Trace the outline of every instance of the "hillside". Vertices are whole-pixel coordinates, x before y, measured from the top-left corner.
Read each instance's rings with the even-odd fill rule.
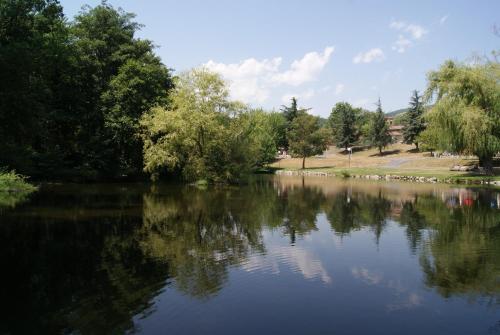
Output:
[[[400,109],[387,113],[386,112],[386,116],[395,117],[395,116],[406,112],[410,109],[408,108],[402,108],[404,109]]]

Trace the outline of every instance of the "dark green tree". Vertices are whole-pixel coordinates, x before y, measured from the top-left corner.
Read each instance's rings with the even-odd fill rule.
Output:
[[[62,7],[55,0],[10,0],[0,2],[0,153],[0,166],[15,168],[18,172],[31,174],[38,169],[36,163],[51,153],[58,153],[52,156],[54,162],[59,162],[61,147],[71,142],[71,135],[66,126],[72,123],[72,115],[61,115],[61,110],[74,108],[74,103],[71,99],[72,92],[71,87],[72,52],[69,46],[68,30],[63,17]],[[66,143],[57,144],[59,138],[68,138]]]
[[[333,139],[337,147],[346,149],[358,140],[360,134],[357,128],[357,121],[358,111],[346,102],[338,102],[333,109],[328,120],[330,126],[333,134]]]
[[[139,119],[144,112],[156,105],[165,105],[168,90],[172,87],[172,81],[168,70],[154,53],[152,41],[135,38],[135,34],[141,26],[133,21],[134,15],[115,9],[105,2],[95,8],[87,7],[76,17],[72,30],[79,59],[78,63],[82,86],[81,91],[88,103],[81,116],[82,122],[79,141],[81,145],[79,149],[84,158],[83,162],[91,171],[100,171],[110,176],[136,174],[142,172],[142,145],[137,135]]]
[[[415,144],[417,151],[419,148],[418,137],[425,128],[425,124],[423,118],[423,114],[424,110],[422,102],[422,95],[421,97],[416,89],[412,95],[408,112],[405,113],[404,125],[403,134],[403,139],[406,144]]]
[[[291,130],[292,124],[292,123],[296,117],[303,113],[305,113],[310,109],[306,108],[298,109],[297,99],[293,96],[291,99],[291,104],[289,107],[284,105],[282,105],[281,109],[280,109],[284,116],[286,120],[286,133],[287,133]],[[282,143],[285,150],[289,150],[289,139],[286,135],[285,138],[281,139],[280,143]]]
[[[72,24],[66,21],[58,0],[5,0],[0,2],[0,101],[0,164],[21,173],[43,178],[80,177],[113,177],[142,173],[142,144],[137,136],[138,122],[141,115],[155,105],[165,105],[168,90],[173,86],[169,71],[155,54],[152,42],[136,38],[135,34],[140,27],[133,19],[134,15],[116,9],[104,2],[95,8],[85,7]]]
[[[371,125],[369,135],[370,133],[370,143],[375,146],[378,147],[380,155],[382,155],[382,149],[391,143],[391,137],[389,133],[389,128],[385,120],[385,115],[382,109],[380,98],[377,103],[377,109],[373,117]]]

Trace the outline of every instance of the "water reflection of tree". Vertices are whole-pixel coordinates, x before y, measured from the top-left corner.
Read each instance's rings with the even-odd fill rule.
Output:
[[[278,210],[274,213],[278,215],[278,220],[273,220],[281,225],[284,233],[290,237],[290,241],[293,245],[296,242],[297,236],[303,236],[308,233],[317,229],[316,224],[317,216],[321,209],[321,206],[324,201],[325,197],[323,193],[320,189],[315,187],[295,186],[287,186],[281,185],[281,190],[280,195],[276,200],[277,202],[275,206]]]
[[[317,229],[317,217],[323,210],[335,234],[345,235],[360,229],[371,229],[377,239],[382,235],[389,217],[400,222],[405,229],[411,249],[419,254],[426,284],[446,297],[458,294],[495,299],[499,295],[500,261],[500,221],[498,210],[488,207],[489,194],[479,192],[472,207],[450,207],[448,203],[431,193],[408,197],[409,201],[403,202],[382,186],[353,189],[344,185],[329,193],[317,185],[276,183],[263,178],[243,187],[198,189],[184,186],[167,186],[148,191],[92,187],[36,196],[33,202],[11,210],[2,216],[0,262],[7,275],[0,276],[1,314],[10,316],[0,324],[0,333],[32,333],[35,328],[51,333],[69,332],[92,333],[122,333],[134,329],[134,315],[152,312],[154,298],[168,285],[175,285],[178,290],[193,297],[204,299],[214,296],[226,283],[230,268],[244,262],[253,251],[266,252],[261,232],[265,229],[281,230],[294,244],[297,238]],[[401,206],[399,218],[392,210]]]
[[[406,233],[409,244],[411,249],[413,253],[416,253],[417,248],[422,240],[422,235],[423,231],[426,227],[426,222],[424,217],[416,208],[416,203],[418,203],[418,198],[417,196],[415,202],[408,201],[403,203],[400,217],[400,221],[406,228]]]
[[[121,333],[133,329],[132,317],[139,313],[147,312],[153,299],[163,287],[168,276],[168,268],[163,265],[143,258],[140,251],[130,238],[138,220],[132,218],[103,217],[95,220],[56,220],[45,218],[31,218],[29,222],[24,218],[3,223],[0,227],[3,242],[0,248],[0,261],[5,272],[0,278],[0,282],[2,301],[0,313],[9,318],[2,318],[0,333],[72,333]]]
[[[171,274],[175,279],[178,289],[193,296],[200,297],[207,297],[218,292],[226,280],[229,266],[238,264],[247,257],[251,250],[263,251],[264,247],[261,238],[261,232],[263,223],[261,204],[266,204],[258,197],[266,194],[255,194],[253,199],[239,189],[229,190],[214,190],[206,191],[193,188],[183,188],[174,193],[161,194],[160,193],[144,195],[144,224],[138,232],[137,237],[144,254],[155,259],[168,262]]]
[[[353,231],[359,230],[366,227],[371,229],[374,232],[376,240],[378,241],[386,224],[386,220],[389,214],[391,207],[391,202],[384,197],[383,193],[379,190],[375,196],[371,194],[365,194],[361,192],[353,192],[347,188],[343,188],[342,190],[326,199],[325,210],[332,229],[339,235],[344,235],[349,234]]]
[[[425,281],[428,286],[436,288],[440,294],[446,297],[458,294],[473,297],[483,296],[498,302],[500,290],[499,280],[500,276],[500,217],[498,211],[489,207],[487,196],[483,199],[479,198],[471,207],[460,207],[449,209],[441,202],[432,197],[420,198],[415,207],[425,220],[427,226],[430,230],[429,239],[423,241],[424,246],[420,261],[425,275]]]

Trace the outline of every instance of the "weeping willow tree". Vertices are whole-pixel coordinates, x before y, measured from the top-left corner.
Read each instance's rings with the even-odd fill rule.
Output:
[[[421,137],[431,143],[427,144],[438,149],[451,151],[459,153],[476,155],[487,174],[493,174],[493,158],[500,150],[500,64],[496,62],[478,62],[471,64],[461,64],[450,61],[446,61],[437,71],[433,71],[428,74],[428,85],[425,96],[427,102],[435,101],[434,105],[426,117],[428,123],[428,128]]]

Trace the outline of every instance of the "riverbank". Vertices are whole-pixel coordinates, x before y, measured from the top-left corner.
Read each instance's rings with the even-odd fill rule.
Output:
[[[496,176],[481,175],[478,171],[460,171],[460,169],[471,170],[479,164],[476,157],[452,156],[433,157],[429,152],[416,152],[414,147],[406,144],[396,143],[387,147],[381,156],[376,148],[358,148],[350,157],[342,150],[332,147],[322,155],[306,159],[306,169],[301,170],[301,159],[295,158],[285,158],[276,162],[271,166],[278,174],[287,175],[299,175],[332,176],[347,178],[360,178],[376,180],[399,180],[413,182],[479,184],[484,184],[500,186],[500,174],[497,167]],[[452,172],[451,169],[458,169]]]
[[[484,185],[488,185],[500,187],[500,176],[488,176],[476,174],[451,171],[447,173],[440,171],[433,172],[424,170],[402,170],[386,168],[352,168],[348,169],[342,168],[333,168],[328,168],[290,169],[276,169],[275,174],[279,175],[302,176],[322,176],[329,177],[354,178],[376,180],[401,181],[427,183],[471,184]]]

